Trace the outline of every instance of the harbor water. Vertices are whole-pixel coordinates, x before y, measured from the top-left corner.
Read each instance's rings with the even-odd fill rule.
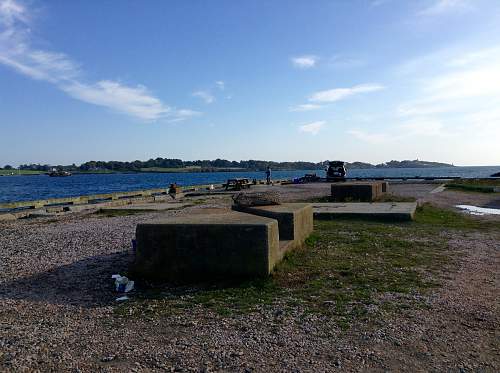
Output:
[[[242,172],[168,173],[95,174],[75,174],[69,177],[50,177],[46,175],[22,176],[6,176],[0,177],[0,203],[66,197],[158,188],[165,188],[172,183],[176,183],[181,186],[188,186],[210,184],[220,184],[231,178],[245,177],[251,179],[265,179],[265,172],[244,171]],[[486,167],[456,167],[434,168],[391,168],[369,169],[356,169],[348,170],[348,177],[453,177],[473,178],[488,177],[492,174],[500,171],[500,166]],[[272,179],[291,179],[303,176],[307,173],[315,173],[321,177],[325,176],[325,170],[295,170],[291,171],[272,171]]]

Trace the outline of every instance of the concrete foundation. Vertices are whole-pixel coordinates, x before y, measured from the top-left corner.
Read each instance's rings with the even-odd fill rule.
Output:
[[[221,214],[208,214],[174,217],[138,225],[136,231],[137,244],[135,261],[130,268],[132,275],[152,280],[158,280],[182,282],[189,282],[211,278],[259,277],[268,275],[283,256],[287,248],[280,248],[279,239],[278,224],[276,220],[264,217],[236,212],[230,212]]]
[[[379,203],[359,203],[313,203],[314,218],[319,219],[354,218],[393,221],[406,221],[413,220],[417,206],[417,202],[399,202],[395,203],[391,202]]]
[[[313,210],[311,204],[303,203],[285,203],[279,205],[242,207],[237,205],[233,205],[233,210],[271,218],[276,219],[278,222],[280,240],[293,240],[300,244],[313,232]]]
[[[333,202],[347,202],[351,201],[372,202],[388,190],[388,182],[381,182],[375,181],[373,182],[349,182],[335,183],[331,185],[331,197]]]

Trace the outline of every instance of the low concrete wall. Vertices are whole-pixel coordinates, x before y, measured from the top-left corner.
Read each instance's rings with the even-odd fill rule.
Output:
[[[150,190],[144,190],[103,194],[80,196],[74,197],[58,198],[30,201],[23,201],[0,204],[0,209],[32,209],[46,207],[54,207],[57,205],[76,205],[107,201],[112,201],[135,198],[146,197],[153,197],[156,195],[167,195],[167,189],[152,189]]]
[[[283,255],[280,251],[278,227],[278,221],[269,218],[236,212],[219,214],[205,214],[174,217],[138,225],[136,231],[137,244],[135,261],[130,267],[130,271],[134,276],[159,281],[189,282],[211,278],[259,277],[268,275]]]

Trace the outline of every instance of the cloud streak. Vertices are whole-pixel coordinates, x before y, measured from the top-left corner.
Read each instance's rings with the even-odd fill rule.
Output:
[[[349,97],[360,94],[374,92],[379,91],[384,89],[385,87],[379,84],[361,84],[363,85],[358,85],[348,88],[338,88],[316,92],[309,97],[309,101],[311,102],[330,103],[342,100]]]
[[[13,0],[0,0],[0,63],[10,67],[19,73],[36,80],[45,81],[55,86],[72,97],[81,101],[95,105],[105,107],[118,112],[123,113],[143,121],[155,121],[168,116],[172,119],[187,118],[186,111],[177,110],[166,105],[143,85],[131,86],[112,80],[102,80],[92,83],[84,82],[80,65],[63,53],[37,49],[33,47],[29,32],[30,28],[30,13],[24,5]]]
[[[309,133],[313,135],[317,135],[320,131],[325,126],[326,122],[324,121],[316,121],[310,123],[299,126],[299,131],[302,132]]]
[[[304,55],[302,56],[293,57],[292,56],[291,61],[294,67],[300,68],[303,69],[307,69],[315,67],[319,59],[319,57],[312,55]]]
[[[316,104],[312,104],[308,103],[310,104],[302,104],[292,107],[290,107],[289,111],[294,112],[300,112],[317,110],[322,108],[324,106]]]
[[[215,97],[208,91],[199,90],[192,93],[193,98],[194,97],[197,97],[203,100],[206,104],[210,104],[214,102],[215,102]]]

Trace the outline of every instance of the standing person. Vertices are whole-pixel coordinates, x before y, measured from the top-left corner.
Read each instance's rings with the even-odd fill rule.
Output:
[[[266,170],[266,177],[267,185],[270,185],[271,183],[271,170],[269,165]]]

